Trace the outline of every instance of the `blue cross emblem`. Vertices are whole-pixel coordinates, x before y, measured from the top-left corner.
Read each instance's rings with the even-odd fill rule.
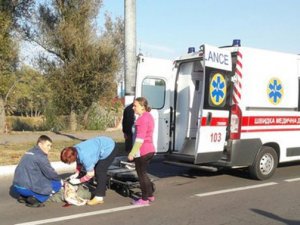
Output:
[[[213,104],[218,106],[222,104],[224,101],[226,94],[226,82],[223,75],[219,73],[217,73],[213,75],[210,85],[210,97]]]
[[[274,104],[279,104],[282,98],[283,94],[283,88],[280,80],[275,78],[273,78],[269,81],[268,88],[268,93],[269,101]]]

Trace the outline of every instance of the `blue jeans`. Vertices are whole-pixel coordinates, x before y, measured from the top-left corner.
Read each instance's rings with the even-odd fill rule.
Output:
[[[52,194],[50,195],[42,195],[34,192],[29,189],[23,187],[17,186],[19,185],[14,185],[14,191],[24,197],[28,197],[32,196],[36,198],[40,203],[47,201],[48,199]],[[62,185],[61,186],[61,181],[53,180],[51,181],[52,189],[53,194],[57,192],[61,189]]]

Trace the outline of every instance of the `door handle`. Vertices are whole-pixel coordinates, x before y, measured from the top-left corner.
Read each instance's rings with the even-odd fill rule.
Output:
[[[206,125],[211,125],[212,117],[212,113],[210,112],[208,112],[206,121]]]

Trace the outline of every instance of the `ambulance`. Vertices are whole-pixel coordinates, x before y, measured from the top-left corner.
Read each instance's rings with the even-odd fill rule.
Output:
[[[300,160],[300,55],[284,53],[240,46],[240,40],[234,40],[231,46],[218,47],[206,44],[201,45],[198,51],[193,48],[189,48],[189,52],[175,61],[138,56],[136,83],[136,97],[142,96],[146,97],[152,109],[151,113],[155,120],[154,142],[158,153],[166,153],[166,163],[197,168],[217,170],[221,168],[246,168],[253,179],[264,180],[270,178],[274,173],[279,163],[294,161]]]

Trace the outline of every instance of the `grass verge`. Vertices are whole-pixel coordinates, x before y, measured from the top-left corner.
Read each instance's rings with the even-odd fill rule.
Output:
[[[12,143],[13,144],[4,144],[0,145],[0,166],[13,165],[17,165],[24,153],[33,147],[32,143],[20,143],[16,144]],[[49,154],[49,159],[51,162],[60,161],[60,153],[63,148],[68,146],[72,146],[80,142],[78,141],[73,140],[75,141],[55,141]],[[117,142],[117,146],[119,151],[119,155],[123,155],[125,154],[124,149],[124,142]]]

